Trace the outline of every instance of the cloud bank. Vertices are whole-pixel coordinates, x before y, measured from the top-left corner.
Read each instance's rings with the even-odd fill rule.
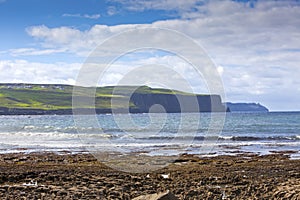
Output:
[[[65,63],[53,63],[53,64],[33,62],[29,62],[25,60],[2,60],[0,63],[0,71],[6,73],[1,73],[0,76],[1,82],[8,83],[36,83],[45,84],[49,83],[68,84],[74,84],[75,82],[76,76],[81,66],[81,63],[71,63],[73,64]]]

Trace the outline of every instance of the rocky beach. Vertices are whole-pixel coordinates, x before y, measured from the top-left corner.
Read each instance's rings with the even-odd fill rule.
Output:
[[[300,160],[293,160],[289,158],[289,152],[274,152],[273,154],[260,156],[253,154],[238,154],[234,156],[200,157],[192,155],[182,155],[167,167],[148,173],[128,173],[115,170],[104,165],[89,154],[72,154],[68,152],[59,153],[44,153],[26,153],[0,154],[0,199],[132,199],[144,195],[168,191],[179,199],[300,199]]]

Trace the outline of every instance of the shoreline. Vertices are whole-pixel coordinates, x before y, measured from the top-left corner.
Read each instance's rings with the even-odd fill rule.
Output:
[[[125,108],[123,109],[112,109],[108,108],[103,109],[95,108],[97,109],[90,108],[92,109],[84,109],[86,108],[80,109],[56,109],[52,110],[40,109],[36,109],[16,108],[12,108],[0,107],[0,116],[18,116],[22,115],[26,116],[47,115],[70,115],[68,116],[77,115],[92,115],[97,114],[95,115],[108,114],[149,114],[149,111],[143,110],[139,110],[134,108],[130,108],[129,110]],[[186,111],[186,112],[178,110],[179,111],[165,112],[153,112],[156,113],[168,113],[172,114],[179,113],[229,113],[231,112],[229,110],[223,111]]]
[[[66,152],[60,154],[48,152],[40,152],[38,153],[22,153],[0,154],[0,198],[15,199],[29,198],[52,199],[98,199],[131,199],[146,194],[150,194],[168,190],[180,199],[202,199],[206,198],[229,199],[275,199],[296,199],[300,197],[300,160],[293,160],[289,158],[289,152],[279,152],[267,155],[242,154],[234,156],[200,157],[193,155],[182,155],[169,165],[152,172],[144,173],[129,173],[115,170],[101,163],[90,154],[73,154]],[[167,179],[161,175],[168,175]]]
[[[170,157],[177,158],[183,155],[188,155],[197,157],[202,158],[212,158],[226,156],[237,157],[245,155],[266,156],[271,155],[275,155],[279,154],[286,155],[291,160],[300,160],[300,151],[293,149],[265,149],[263,152],[263,149],[242,149],[238,146],[224,145],[217,145],[214,150],[205,152],[187,151],[182,151],[171,148],[167,151],[159,153],[141,149],[137,151],[124,152],[120,151],[105,151],[98,150],[94,152],[93,150],[85,147],[61,148],[24,148],[0,149],[0,155],[21,154],[27,155],[34,154],[45,154],[68,155],[74,155],[89,154],[93,155],[97,154],[101,152],[106,155],[112,154],[113,155],[119,155],[130,158],[131,157],[137,156],[153,158],[162,157]]]

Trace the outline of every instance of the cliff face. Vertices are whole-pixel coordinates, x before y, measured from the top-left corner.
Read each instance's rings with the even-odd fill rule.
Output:
[[[226,110],[225,106],[222,104],[221,99],[219,95],[200,95],[190,96],[186,95],[160,94],[145,94],[135,93],[131,96],[130,101],[137,107],[130,112],[140,112],[144,113],[151,112],[165,112],[169,113],[190,112],[225,112]]]
[[[122,113],[130,112],[133,113],[162,112],[172,113],[187,112],[223,112],[227,110],[222,103],[220,95],[199,95],[173,90],[158,88],[153,88],[146,86],[135,87],[131,86],[117,86],[97,87],[95,93],[95,97],[90,97],[86,95],[86,91],[96,88],[79,87],[77,93],[73,93],[73,86],[63,85],[49,85],[45,84],[41,85],[27,84],[0,84],[0,115],[49,115],[54,114],[61,115],[73,113],[72,100],[74,96],[79,100],[79,106],[77,103],[75,113],[82,114],[101,113],[109,113],[113,112]],[[94,100],[95,105],[86,105],[87,102],[93,102],[88,99],[91,98]]]

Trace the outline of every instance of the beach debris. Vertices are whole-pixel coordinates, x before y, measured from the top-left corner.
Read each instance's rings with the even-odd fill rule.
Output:
[[[153,194],[143,195],[135,198],[132,200],[178,200],[178,198],[168,190],[167,191],[155,194]]]
[[[222,200],[228,199],[227,198],[227,196],[225,190],[223,190],[222,193]]]
[[[150,178],[150,174],[148,174],[147,173],[146,178]]]
[[[38,186],[37,181],[32,180],[28,183],[24,183],[21,185],[26,186]]]
[[[161,177],[164,179],[169,179],[170,177],[170,173],[168,174],[161,174]]]

